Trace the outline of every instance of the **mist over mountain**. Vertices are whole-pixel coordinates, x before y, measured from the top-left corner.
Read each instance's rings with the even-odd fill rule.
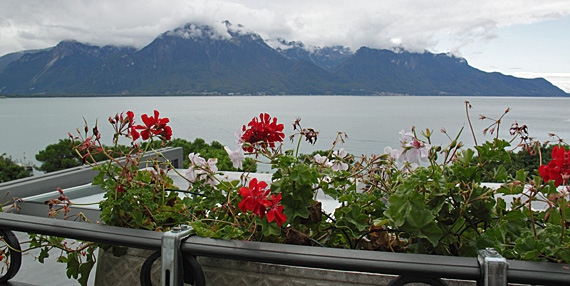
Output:
[[[144,94],[161,95],[184,94],[287,94],[402,95],[471,95],[494,96],[567,96],[565,92],[543,79],[523,79],[496,73],[486,73],[470,66],[465,59],[445,54],[421,53],[412,53],[402,50],[383,50],[364,47],[355,52],[340,46],[333,47],[309,48],[302,43],[280,39],[270,45],[257,34],[226,22],[227,33],[220,33],[208,26],[188,24],[160,35],[142,49],[110,46],[99,47],[73,41],[62,41],[53,48],[9,54],[0,58],[0,94],[7,95],[19,94],[26,95],[137,95]]]

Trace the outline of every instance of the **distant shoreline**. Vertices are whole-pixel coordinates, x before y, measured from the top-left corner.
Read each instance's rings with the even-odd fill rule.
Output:
[[[397,94],[333,94],[320,94],[316,95],[298,94],[285,95],[271,94],[258,95],[246,94],[235,94],[231,95],[223,94],[146,94],[133,94],[129,95],[119,94],[108,94],[86,95],[0,95],[0,99],[17,98],[82,98],[105,97],[185,97],[271,97],[294,96],[356,96],[360,97],[364,96],[405,97],[497,97],[528,98],[557,98],[570,97],[570,93],[566,93],[566,95],[560,96],[556,96],[546,95],[542,96],[534,95],[517,95],[513,96],[497,95],[465,95],[453,94],[425,95]]]

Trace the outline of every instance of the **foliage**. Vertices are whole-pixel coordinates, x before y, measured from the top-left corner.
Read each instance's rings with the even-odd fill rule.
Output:
[[[238,171],[238,168],[233,167],[232,163],[225,150],[223,145],[217,141],[213,141],[209,144],[200,138],[197,138],[192,142],[179,138],[167,141],[166,146],[175,147],[182,147],[183,151],[184,163],[183,161],[184,168],[188,168],[190,164],[188,157],[189,153],[198,153],[207,158],[216,158],[218,162],[217,164],[219,171]],[[252,158],[246,158],[244,164],[250,172],[257,172],[257,165]]]
[[[73,150],[72,141],[69,139],[60,139],[58,143],[50,144],[43,150],[36,154],[36,160],[42,163],[37,169],[46,172],[52,172],[82,165],[82,158]],[[183,164],[186,169],[189,165],[189,161],[187,157],[189,153],[199,153],[208,158],[217,158],[219,169],[225,171],[238,171],[233,166],[225,151],[223,145],[216,141],[209,144],[199,137],[192,142],[180,138],[176,138],[167,142],[165,146],[174,147],[182,147],[184,160]],[[118,149],[107,153],[112,156],[121,156],[121,152],[128,152],[129,147],[124,145],[117,145],[116,147],[103,145],[106,150],[116,148]],[[247,158],[244,164],[249,167],[251,172],[257,172],[257,166],[253,159]],[[107,159],[104,153],[92,154],[94,161],[103,161]],[[153,148],[157,149],[161,147],[161,142],[153,142]]]
[[[348,137],[340,131],[330,150],[317,152],[309,156],[298,153],[303,140],[313,145],[320,133],[311,128],[302,128],[298,118],[293,124],[294,132],[289,138],[297,143],[297,149],[283,151],[284,127],[265,113],[243,126],[237,150],[224,147],[233,168],[242,169],[247,154],[258,163],[268,163],[274,171],[266,181],[245,170],[239,180],[230,180],[218,171],[218,159],[203,157],[189,149],[204,142],[197,140],[188,148],[188,168],[183,176],[157,153],[155,138],[169,139],[171,132],[167,125],[168,121],[155,111],[154,117],[142,116],[146,126],[134,124],[134,114],[118,115],[111,122],[117,131],[115,137],[124,136],[133,140],[129,151],[121,153],[121,161],[109,155],[109,160],[102,164],[89,161],[100,173],[93,182],[108,192],[100,204],[103,222],[110,225],[161,231],[182,223],[191,225],[197,235],[220,238],[370,250],[462,256],[475,256],[479,249],[493,247],[506,258],[570,263],[570,237],[568,232],[569,188],[566,184],[570,173],[570,151],[557,147],[553,148],[550,160],[543,154],[538,173],[522,169],[510,174],[506,166],[512,163],[511,142],[520,137],[520,146],[527,149],[538,146],[521,132],[513,132],[512,140],[497,138],[478,144],[474,131],[475,147],[466,149],[460,140],[462,130],[444,146],[433,146],[431,140],[433,132],[427,128],[419,137],[414,127],[411,132],[400,131],[400,149],[385,148],[383,155],[355,156],[338,147]],[[92,136],[78,136],[77,151],[85,158],[91,158],[90,154],[107,153],[100,143],[100,135],[95,127]],[[48,202],[53,213],[68,212],[72,204],[62,192],[60,198]],[[82,262],[72,254],[78,252],[64,250],[68,255],[64,260],[78,271],[89,268],[90,259]],[[181,176],[189,182],[187,190],[176,190],[171,175]],[[499,188],[490,188],[483,180],[488,176],[501,183]],[[492,132],[497,131],[507,111],[491,124]],[[136,142],[139,136],[149,141],[143,145]],[[151,168],[139,169],[140,163],[148,164]],[[331,202],[337,203],[335,207],[324,207]],[[67,274],[75,277],[77,271]],[[467,113],[470,106],[466,101]]]
[[[0,183],[22,178],[28,177],[32,175],[32,171],[25,168],[17,164],[9,157],[4,154],[0,154]]]
[[[522,169],[534,175],[538,175],[538,168],[544,160],[542,160],[546,155],[551,154],[552,150],[555,146],[566,146],[568,149],[568,145],[563,142],[556,144],[550,144],[546,143],[542,144],[534,144],[528,148],[519,148],[508,153],[510,160],[510,164],[503,164],[503,162],[490,162],[486,165],[486,169],[489,171],[483,175],[482,181],[487,182],[493,182],[502,183],[502,181],[497,181],[493,176],[492,171],[501,165],[510,176],[515,176],[518,171]]]
[[[86,158],[84,158],[75,152],[73,148],[77,148],[77,142],[74,141],[72,135],[70,139],[60,139],[58,143],[48,145],[44,150],[40,150],[36,156],[36,160],[42,163],[37,169],[47,173],[74,167],[80,166],[85,163]],[[113,150],[107,153],[112,156],[120,156],[121,152],[127,152],[129,148],[126,146],[117,144],[116,146],[106,146],[102,145],[105,150]],[[109,159],[102,153],[98,153],[96,154],[92,154],[90,160],[95,161],[103,161]]]
[[[39,151],[39,153],[35,156],[37,161],[42,162],[42,163],[37,169],[41,171],[47,172],[51,172],[73,167],[80,166],[81,162],[80,157],[73,151],[72,146],[72,141],[69,139],[60,139],[58,143],[51,144],[47,146],[44,150]]]
[[[244,143],[244,150],[250,149],[257,158],[265,158],[275,171],[272,176],[270,190],[257,191],[252,185],[246,193],[239,182],[220,182],[223,192],[204,185],[197,185],[205,196],[196,198],[194,210],[195,221],[190,222],[199,235],[234,239],[238,233],[242,239],[323,246],[449,255],[474,256],[479,249],[492,246],[508,258],[560,262],[568,262],[570,247],[567,228],[568,189],[558,190],[552,183],[545,184],[542,177],[520,170],[510,174],[505,167],[511,162],[511,141],[497,138],[465,149],[457,134],[447,146],[431,146],[432,130],[423,131],[423,140],[413,132],[401,132],[401,150],[386,149],[384,155],[365,157],[348,156],[343,149],[317,153],[312,156],[300,155],[294,150],[283,151],[278,147],[271,148],[261,140],[257,143]],[[269,198],[277,198],[286,221],[273,223],[263,216],[272,209],[267,209]],[[323,194],[340,203],[334,210],[323,210]],[[303,129],[295,122],[297,133],[291,137],[310,141],[307,129]],[[497,189],[493,189],[482,183],[486,175],[503,184]],[[539,201],[546,202],[546,209],[537,210],[531,207]],[[256,204],[245,207],[254,197]],[[339,135],[333,147],[343,138]],[[506,195],[516,197],[513,202]],[[501,122],[495,121],[496,129]]]

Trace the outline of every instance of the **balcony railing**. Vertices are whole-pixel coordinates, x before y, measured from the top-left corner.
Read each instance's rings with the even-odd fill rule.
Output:
[[[420,281],[434,285],[445,285],[444,279],[468,280],[477,281],[481,286],[486,282],[491,285],[483,276],[485,265],[473,257],[458,257],[369,251],[292,245],[257,242],[215,239],[195,236],[190,236],[181,242],[179,251],[185,257],[209,257],[303,267],[344,271],[397,275],[390,285],[401,285],[414,281]],[[0,213],[0,230],[17,231],[62,237],[79,240],[159,251],[162,250],[164,233],[55,219],[45,217],[45,212],[35,215],[22,213]],[[69,187],[89,183],[95,174],[88,168],[81,167],[0,185],[0,195],[9,191],[10,196],[27,197],[40,195],[53,190],[58,187]],[[570,285],[570,265],[562,264],[508,260],[505,283],[513,283],[543,285]],[[181,163],[181,150],[175,149],[163,151],[175,160]],[[204,281],[197,279],[197,286]],[[18,252],[11,253],[17,258]],[[201,267],[194,264],[195,269]]]
[[[405,277],[419,277],[425,281],[442,279],[479,280],[481,276],[481,268],[476,258],[396,253],[327,248],[316,247],[216,239],[192,236],[183,241],[180,248],[183,255],[202,256],[315,268],[373,273],[390,274]],[[0,229],[42,234],[123,246],[160,251],[163,233],[158,232],[109,226],[7,213],[0,213]],[[509,283],[515,283],[541,285],[570,285],[570,274],[569,265],[561,264],[518,261],[508,260],[507,278]]]

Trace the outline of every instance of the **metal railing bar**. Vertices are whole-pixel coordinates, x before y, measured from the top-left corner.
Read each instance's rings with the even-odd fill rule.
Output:
[[[31,216],[7,213],[0,213],[0,229],[8,229],[13,231],[17,231],[41,234],[68,238],[99,243],[110,244],[145,249],[156,250],[160,250],[162,233],[153,231],[132,229],[81,222]]]
[[[570,285],[570,265],[559,263],[536,262],[526,261],[507,260],[508,264],[507,276],[509,283],[534,284],[535,285]]]
[[[0,183],[0,198],[8,194],[8,198],[17,197],[19,198],[28,197],[48,192],[55,191],[58,187],[63,188],[67,188],[85,184],[91,183],[98,172],[93,170],[90,165],[84,165],[67,169],[30,177],[14,180],[8,182]],[[170,160],[176,168],[181,167],[183,158],[183,151],[181,147],[166,147],[157,150]],[[154,154],[149,153],[144,157],[154,157]]]
[[[193,236],[185,240],[181,246],[181,251],[187,255],[204,256],[307,267],[362,272],[402,275],[412,275],[467,280],[476,280],[480,278],[480,269],[476,258],[366,251],[256,242],[216,239]],[[157,250],[161,248],[162,233],[158,232],[101,225],[5,213],[0,213],[0,229],[5,229],[71,238],[81,240],[139,248]],[[570,285],[570,265],[564,264],[529,262],[508,260],[508,283],[551,285]]]
[[[198,256],[210,256],[222,258],[298,266],[360,272],[379,273],[401,275],[417,275],[429,277],[437,277],[470,280],[479,279],[479,267],[475,258],[459,257],[447,257],[443,256],[367,251],[281,244],[272,244],[260,242],[248,242],[207,238],[193,236],[186,240],[181,247],[183,253],[191,253]]]

